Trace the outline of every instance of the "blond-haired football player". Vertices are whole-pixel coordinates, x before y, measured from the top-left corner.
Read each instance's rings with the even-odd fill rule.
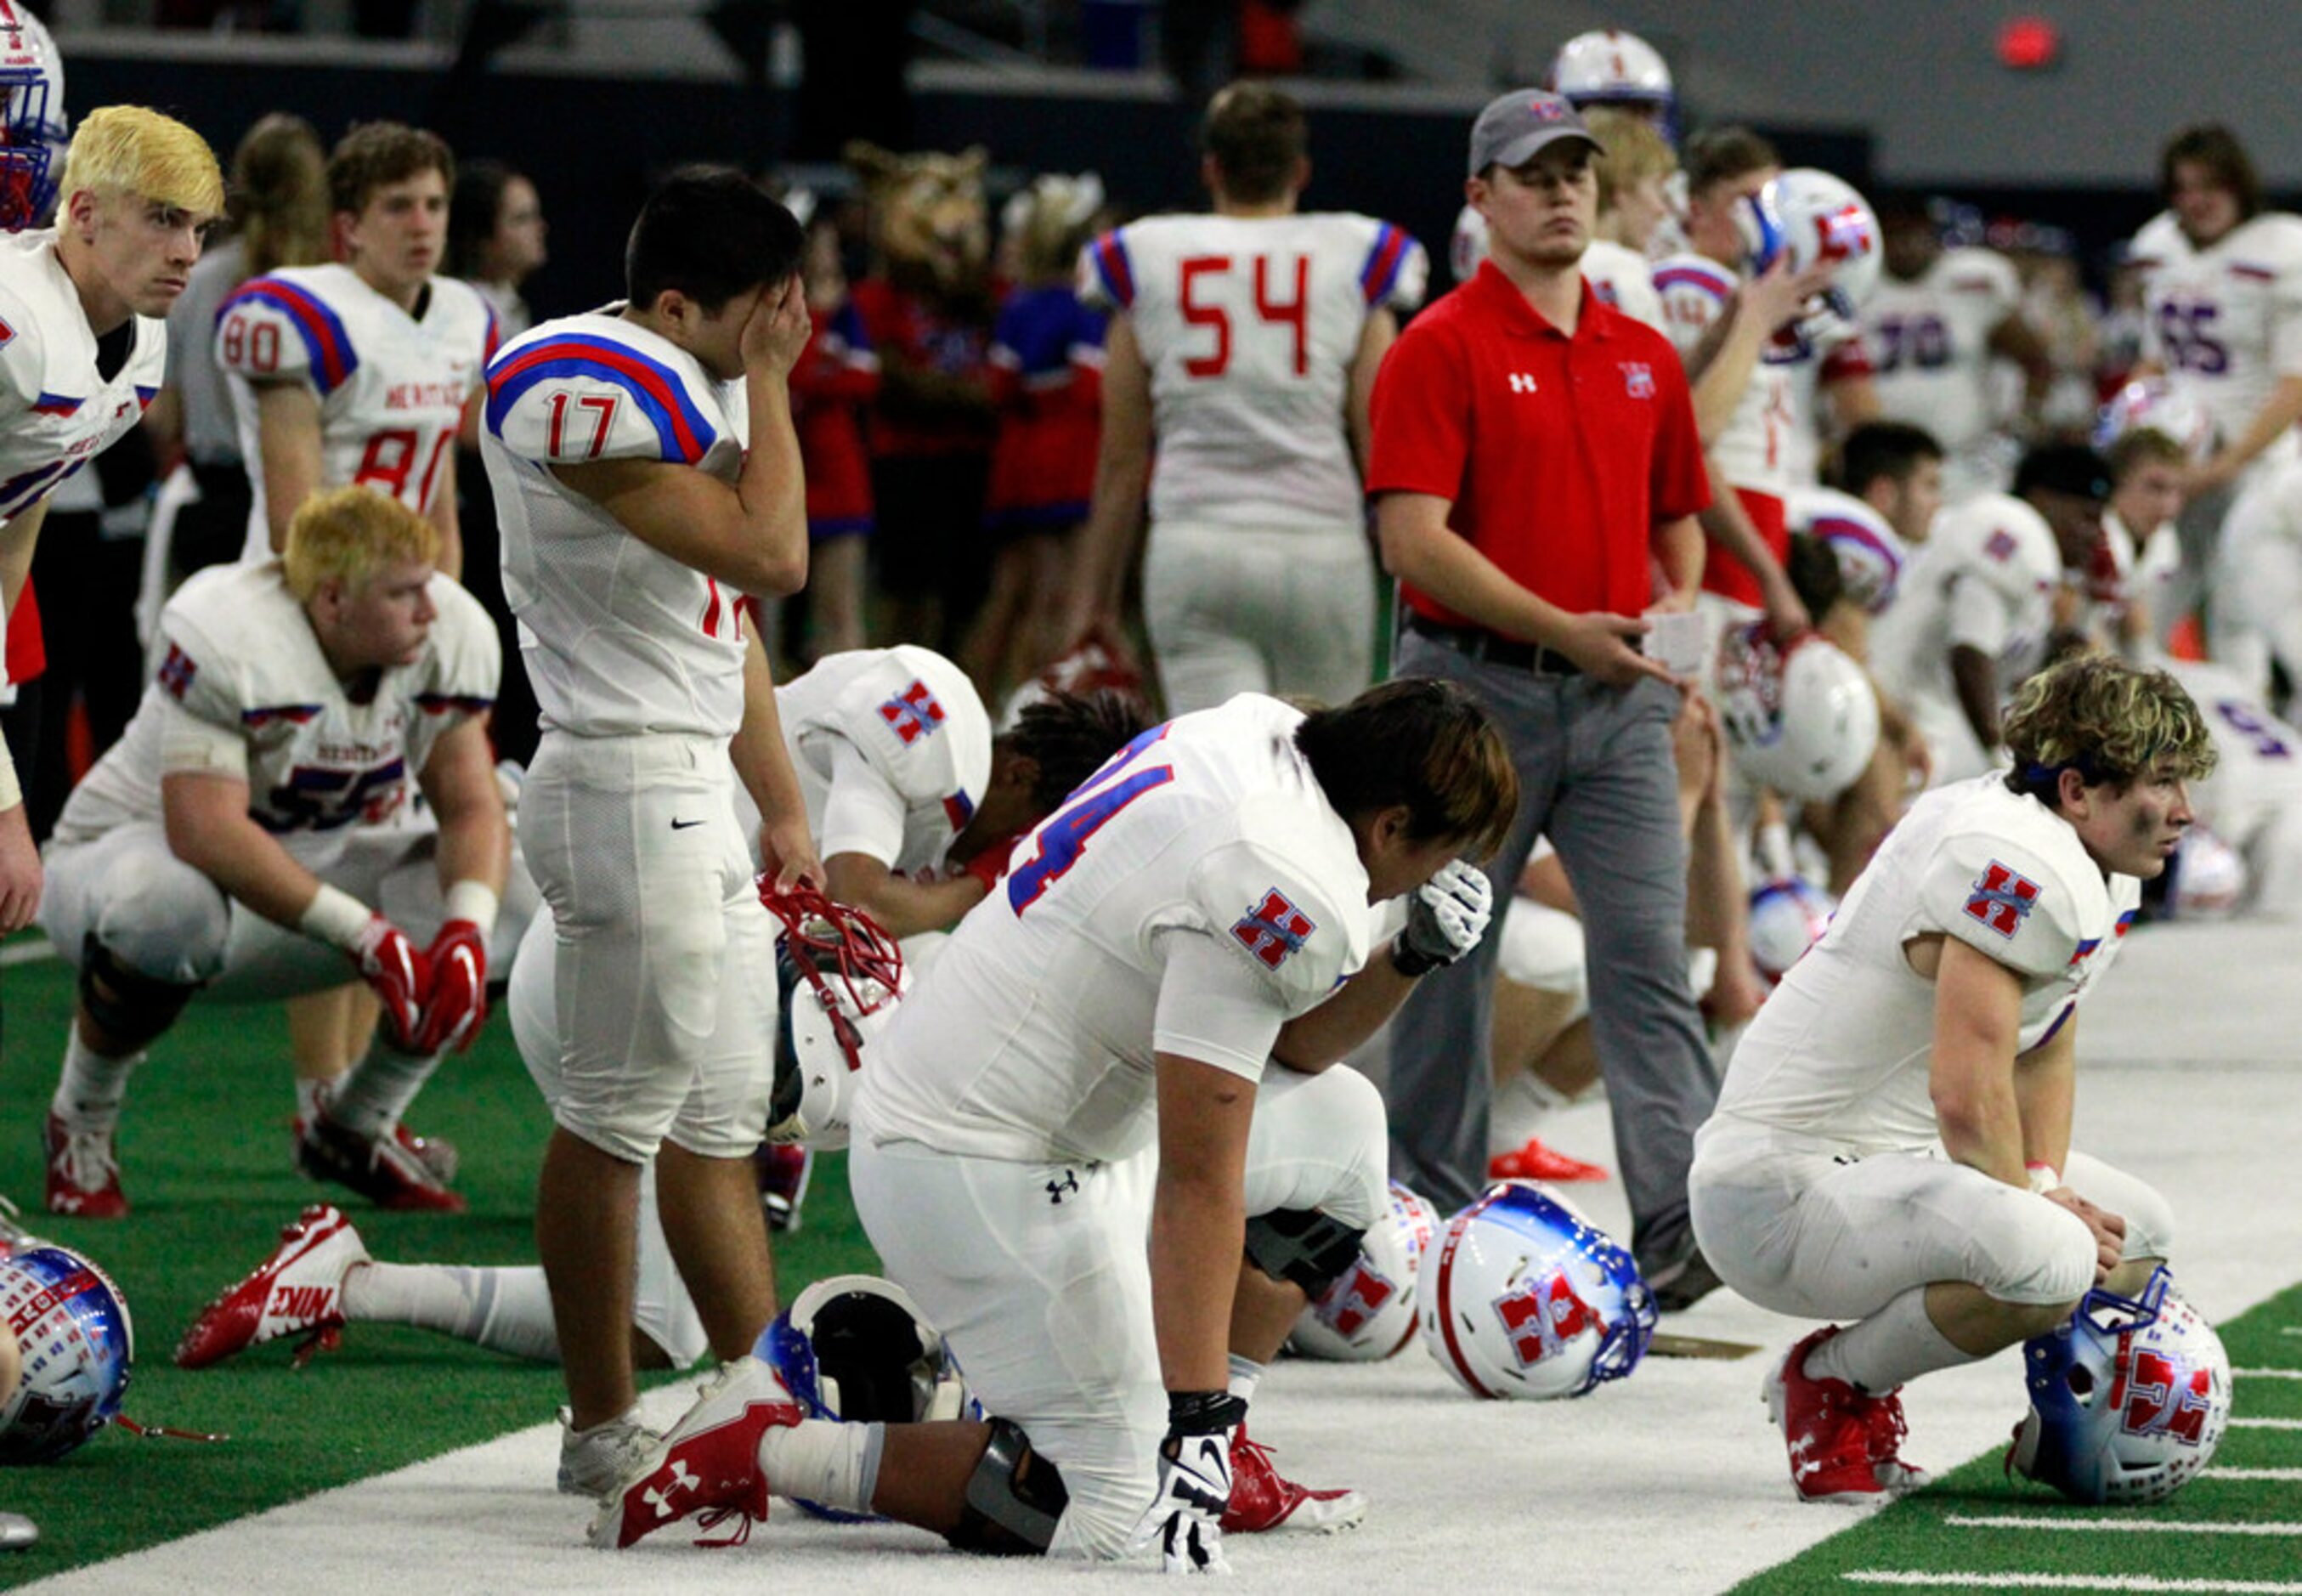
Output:
[[[0,601],[12,611],[24,587],[49,496],[61,483],[135,425],[160,383],[165,358],[165,314],[182,290],[201,248],[204,228],[223,210],[223,185],[215,157],[200,137],[181,122],[139,106],[108,106],[91,113],[71,144],[59,186],[59,212],[54,226],[0,237]],[[13,761],[0,756],[0,935],[29,924],[38,905],[42,882]]]
[[[193,996],[256,1002],[335,987],[350,966],[382,998],[388,1029],[304,1130],[298,1162],[308,1175],[336,1180],[390,1207],[458,1211],[463,1205],[398,1136],[399,1119],[442,1054],[464,1046],[483,1016],[491,932],[508,954],[534,900],[523,883],[500,927],[511,840],[484,729],[501,663],[494,629],[475,600],[436,570],[437,530],[402,504],[350,487],[309,500],[292,523],[285,558],[204,571],[185,584],[161,614],[163,661],[128,732],[71,794],[49,847],[45,928],[80,976],[75,1016],[46,1129],[50,1210],[104,1218],[126,1213],[112,1141],[130,1073]],[[405,816],[411,775],[429,804],[431,821]]]

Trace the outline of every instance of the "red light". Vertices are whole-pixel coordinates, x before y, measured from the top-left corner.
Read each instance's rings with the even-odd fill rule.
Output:
[[[2014,71],[2039,71],[2054,65],[2058,56],[2061,44],[2059,30],[2052,21],[2035,15],[2012,18],[2001,26],[1997,39],[1997,55],[2004,65]]]

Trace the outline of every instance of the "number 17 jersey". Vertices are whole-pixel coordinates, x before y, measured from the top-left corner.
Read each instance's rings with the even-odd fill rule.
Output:
[[[1097,237],[1081,253],[1080,295],[1088,305],[1126,314],[1149,375],[1157,452],[1149,497],[1153,520],[1272,528],[1359,526],[1364,503],[1345,424],[1349,373],[1367,317],[1379,308],[1413,309],[1421,300],[1429,268],[1422,245],[1393,224],[1364,215],[1340,213],[1260,217],[1179,215],[1151,217]]]

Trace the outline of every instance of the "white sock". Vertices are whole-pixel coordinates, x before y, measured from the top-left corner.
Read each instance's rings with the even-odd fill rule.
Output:
[[[440,1055],[415,1058],[387,1046],[379,1040],[339,1081],[328,1102],[329,1117],[339,1124],[372,1138],[382,1136],[397,1124],[440,1061]]]
[[[1897,1296],[1878,1313],[1840,1332],[1810,1354],[1803,1365],[1809,1377],[1843,1379],[1868,1395],[1885,1395],[1913,1378],[1940,1369],[1977,1360],[1950,1342],[1934,1324],[1925,1307],[1926,1287],[1914,1287]]]
[[[310,1124],[333,1080],[313,1078],[298,1078],[295,1082],[297,1119],[307,1124]]]
[[[348,1320],[405,1324],[441,1332],[508,1355],[533,1361],[557,1363],[559,1358],[554,1318],[542,1270],[539,1266],[474,1268],[435,1264],[406,1265],[377,1263],[352,1268],[342,1284],[342,1304]]]
[[[1265,1370],[1265,1365],[1234,1353],[1229,1356],[1229,1376],[1227,1386],[1228,1393],[1242,1402],[1251,1404],[1259,1381]]]
[[[108,1058],[93,1051],[83,1042],[77,1023],[68,1026],[68,1040],[62,1070],[50,1108],[73,1131],[109,1133],[116,1126],[130,1075],[147,1055],[141,1050],[122,1059]]]
[[[885,1424],[811,1420],[795,1426],[772,1427],[761,1436],[758,1462],[774,1493],[851,1512],[870,1512],[885,1443]]]

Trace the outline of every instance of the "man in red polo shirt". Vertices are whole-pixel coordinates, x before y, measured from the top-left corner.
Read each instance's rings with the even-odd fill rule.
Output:
[[[1660,1303],[1681,1307],[1717,1283],[1695,1249],[1684,1190],[1693,1130],[1710,1112],[1718,1080],[1684,972],[1685,863],[1669,731],[1682,685],[1641,646],[1649,608],[1685,611],[1701,580],[1707,477],[1687,382],[1677,355],[1664,335],[1611,309],[1588,290],[1578,268],[1596,214],[1595,143],[1567,101],[1539,90],[1516,90],[1491,103],[1473,128],[1466,197],[1490,223],[1490,259],[1403,333],[1382,366],[1373,397],[1369,491],[1386,566],[1400,581],[1407,621],[1395,674],[1454,678],[1477,694],[1504,730],[1521,781],[1522,802],[1509,839],[1487,865],[1499,895],[1515,885],[1538,833],[1551,839],[1585,908],[1594,1034],[1614,1112],[1619,1163],[1634,1216],[1633,1251]],[[1394,1024],[1389,1098],[1395,1175],[1446,1208],[1470,1201],[1485,1181],[1491,1094],[1488,1059],[1493,945],[1426,979]]]

